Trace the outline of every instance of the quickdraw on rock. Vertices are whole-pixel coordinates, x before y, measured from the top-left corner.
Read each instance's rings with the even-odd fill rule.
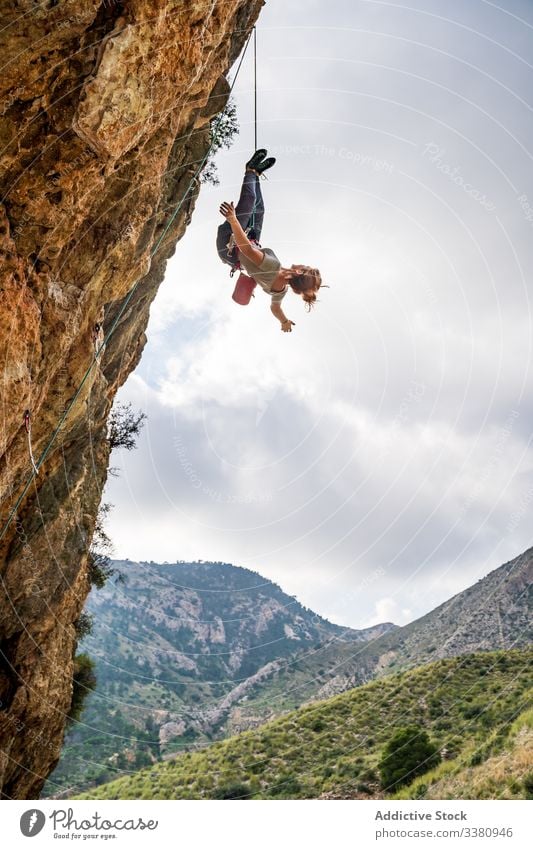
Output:
[[[97,358],[101,352],[103,347],[104,337],[103,327],[101,323],[97,322],[93,328],[92,335],[92,339],[94,350],[95,359]]]
[[[29,410],[25,410],[23,418],[23,421],[27,435],[30,460],[35,474],[38,474],[38,468],[35,462],[32,449],[31,440],[31,415]]]

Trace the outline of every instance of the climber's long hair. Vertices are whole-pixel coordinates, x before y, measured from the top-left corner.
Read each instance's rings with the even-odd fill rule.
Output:
[[[294,292],[301,295],[306,304],[307,310],[310,311],[317,299],[317,292],[322,284],[322,280],[319,270],[305,265],[294,265],[290,268],[292,273],[288,282]]]

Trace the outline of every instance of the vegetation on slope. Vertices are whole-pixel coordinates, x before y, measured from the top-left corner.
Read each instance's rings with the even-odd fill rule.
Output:
[[[258,729],[210,746],[201,752],[184,754],[170,761],[99,787],[78,797],[110,799],[291,798],[314,798],[325,794],[340,798],[382,794],[377,770],[385,747],[397,730],[407,726],[415,726],[426,732],[446,758],[460,758],[467,750],[472,752],[485,746],[488,735],[502,734],[530,704],[532,649],[471,655],[440,661],[415,670],[381,679],[325,701],[306,706]]]
[[[493,733],[485,744],[467,748],[461,756],[432,770],[395,795],[397,799],[533,799],[533,710],[529,709],[523,712],[510,726],[506,726]]]

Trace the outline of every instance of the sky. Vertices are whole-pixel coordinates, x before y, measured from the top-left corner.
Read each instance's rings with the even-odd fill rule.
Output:
[[[118,396],[149,416],[136,450],[112,455],[121,476],[111,477],[103,499],[115,504],[108,523],[117,558],[154,561],[217,560],[254,569],[332,621],[357,628],[388,620],[401,625],[418,617],[532,545],[533,482],[531,372],[531,291],[533,230],[532,103],[533,8],[529,2],[412,0],[407,4],[369,0],[267,1],[258,24],[259,143],[278,159],[262,185],[267,209],[261,244],[272,248],[286,267],[299,262],[320,268],[325,287],[312,314],[289,292],[283,308],[295,324],[292,334],[282,334],[261,290],[246,308],[231,301],[232,281],[213,249],[221,201],[237,200],[244,164],[253,150],[252,55],[246,57],[234,91],[241,131],[230,150],[217,154],[219,186],[204,185],[192,221],[171,262],[152,308],[143,359]]]

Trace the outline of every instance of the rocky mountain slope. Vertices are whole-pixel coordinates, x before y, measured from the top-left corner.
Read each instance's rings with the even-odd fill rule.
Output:
[[[0,790],[6,798],[35,798],[59,756],[65,719],[71,705],[75,623],[88,594],[87,555],[110,456],[106,421],[116,391],[139,361],[143,349],[149,308],[164,273],[165,265],[190,220],[198,187],[192,179],[210,144],[210,118],[224,106],[229,88],[224,76],[239,54],[264,0],[213,0],[209,3],[177,0],[62,0],[42,5],[25,0],[7,0],[2,4],[0,100],[0,349],[2,353],[2,395],[0,453]],[[98,322],[107,334],[135,283],[139,283],[104,351],[95,363],[72,407],[71,403],[94,358],[93,332]],[[27,487],[31,467],[23,414],[30,410],[31,441],[40,472]],[[171,212],[182,198],[185,202],[166,233]],[[52,447],[43,454],[60,422]],[[150,255],[165,231],[156,256]]]
[[[533,548],[490,573],[475,584],[419,619],[403,627],[392,630],[379,638],[357,647],[337,645],[325,646],[323,650],[299,657],[298,663],[289,670],[280,670],[275,681],[266,683],[261,696],[272,705],[285,706],[289,696],[298,697],[301,703],[307,699],[327,697],[395,671],[412,668],[436,659],[456,656],[476,651],[489,651],[530,645],[533,640]],[[316,687],[317,669],[327,670],[327,679],[321,687]]]
[[[532,649],[479,654],[439,661],[409,672],[396,674],[324,701],[304,707],[262,727],[212,745],[200,752],[187,754],[88,791],[78,798],[114,799],[303,798],[366,798],[387,795],[389,788],[382,785],[377,767],[384,747],[397,729],[408,727],[427,732],[440,755],[448,761],[460,760],[466,751],[482,760],[491,753],[486,741],[489,736],[504,738],[517,717],[531,705]],[[526,793],[523,771],[518,778],[522,799]]]
[[[375,638],[394,626],[386,624],[359,631],[336,626],[309,610],[270,581],[249,570],[222,563],[167,564],[114,562],[115,576],[103,589],[92,591],[86,610],[93,616],[93,632],[80,645],[96,662],[97,689],[88,696],[83,716],[67,736],[60,762],[44,791],[57,796],[61,788],[109,779],[115,769],[141,766],[184,746],[201,744],[239,729],[242,707],[261,698],[262,685],[283,668],[290,669],[298,655],[306,650],[315,652],[328,645],[358,645]],[[128,738],[124,747],[116,747],[117,735]],[[263,721],[263,704],[256,721]]]

